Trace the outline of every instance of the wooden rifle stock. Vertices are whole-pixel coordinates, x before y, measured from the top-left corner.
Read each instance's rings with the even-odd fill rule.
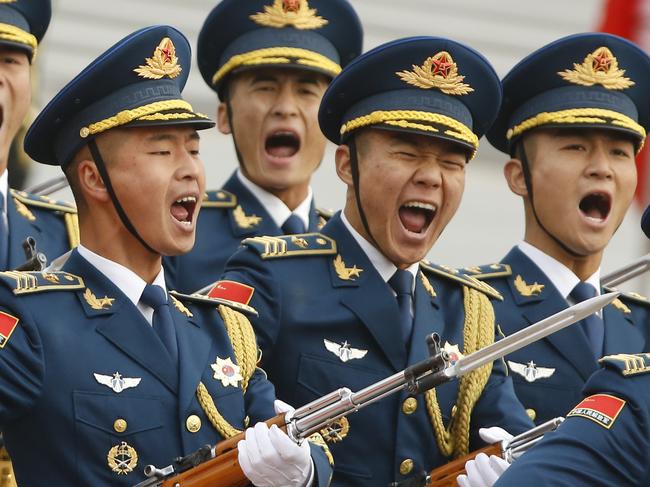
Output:
[[[480,453],[484,453],[489,456],[492,455],[502,456],[502,444],[498,442],[469,453],[469,454],[454,460],[442,466],[431,471],[429,481],[425,487],[457,487],[456,478],[460,475],[465,473],[465,466],[466,462],[475,458]]]

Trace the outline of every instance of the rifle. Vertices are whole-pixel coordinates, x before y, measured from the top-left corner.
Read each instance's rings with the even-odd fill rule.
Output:
[[[15,269],[17,271],[42,271],[47,266],[47,260],[46,255],[36,249],[36,241],[33,237],[29,236],[21,243],[26,257],[26,261]]]
[[[638,259],[608,274],[601,278],[601,285],[614,287],[635,277],[645,272],[650,269],[650,254],[646,254]]]
[[[428,358],[357,392],[344,387],[330,393],[291,412],[280,414],[267,421],[268,426],[275,424],[283,429],[292,440],[299,443],[339,419],[390,395],[404,390],[414,395],[460,377],[484,365],[492,362],[529,344],[574,323],[595,312],[615,299],[620,293],[614,292],[595,297],[577,304],[521,330],[476,352],[452,362],[448,353],[440,348],[440,337],[434,333],[426,338],[429,354]],[[207,445],[187,456],[175,459],[173,463],[163,468],[147,465],[144,470],[147,479],[139,483],[134,487],[242,487],[249,484],[238,463],[237,442],[245,437],[243,433],[212,446]]]
[[[457,487],[456,478],[460,475],[466,473],[464,468],[467,461],[474,459],[478,454],[483,453],[489,456],[496,455],[511,463],[542,439],[547,432],[554,431],[565,420],[561,416],[550,420],[515,437],[483,447],[433,470],[428,474],[424,472],[406,480],[389,484],[389,487]]]
[[[46,181],[32,186],[24,190],[25,192],[40,196],[47,196],[55,192],[68,186],[68,182],[66,176],[62,175],[63,176],[57,176]]]

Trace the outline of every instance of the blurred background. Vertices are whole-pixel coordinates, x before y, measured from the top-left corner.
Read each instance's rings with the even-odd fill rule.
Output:
[[[630,38],[650,49],[650,0],[546,0],[539,2],[509,0],[350,0],[358,12],[365,27],[365,51],[387,41],[411,35],[436,35],[447,36],[468,44],[483,53],[502,77],[519,60],[530,52],[555,39],[573,33],[604,29]],[[185,33],[194,50],[199,29],[217,0],[111,0],[107,2],[80,0],[55,0],[51,26],[39,51],[36,63],[34,114],[64,85],[98,55],[124,36],[143,26],[159,23],[172,24]],[[454,266],[467,266],[498,261],[523,235],[523,211],[521,201],[509,192],[501,172],[506,157],[495,150],[483,139],[478,155],[468,167],[466,191],[460,210],[430,254],[430,260]],[[606,252],[603,269],[606,273],[650,251],[650,247],[639,226],[641,213],[650,200],[647,184],[642,186],[635,204]],[[236,160],[230,139],[215,129],[202,133],[201,153],[205,163],[209,189],[220,187],[236,166]],[[344,185],[338,181],[333,166],[333,145],[312,181],[318,205],[337,210],[344,200]],[[183,96],[199,111],[215,116],[217,97],[203,82],[197,69],[193,69]],[[24,186],[30,186],[59,175],[60,169],[28,163]],[[645,276],[620,287],[650,294],[650,277]],[[648,179],[642,155],[639,160],[641,183]],[[55,198],[71,200],[71,195],[66,189],[51,195]]]

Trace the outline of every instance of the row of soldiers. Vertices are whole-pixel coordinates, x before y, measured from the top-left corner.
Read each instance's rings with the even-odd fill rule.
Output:
[[[429,470],[491,442],[506,440],[556,416],[567,415],[565,424],[511,466],[499,456],[478,455],[457,480],[460,486],[571,485],[646,485],[650,478],[649,355],[643,354],[650,329],[650,301],[636,293],[623,294],[603,311],[461,378],[420,395],[398,392],[298,443],[264,420],[345,386],[357,391],[428,356],[425,336],[437,332],[450,356],[472,353],[551,314],[604,292],[599,276],[603,252],[631,204],[636,186],[635,156],[643,146],[650,121],[650,58],[639,47],[616,36],[594,33],[569,36],[541,48],[518,63],[502,81],[482,54],[452,39],[418,36],[389,42],[361,55],[362,25],[348,0],[221,0],[209,14],[198,37],[198,65],[204,80],[217,95],[216,126],[233,140],[240,166],[221,189],[206,190],[198,133],[216,125],[181,97],[191,64],[190,45],[182,33],[170,26],[145,27],[113,45],[64,87],[40,113],[25,135],[25,151],[37,162],[62,167],[74,196],[75,206],[7,188],[7,151],[29,107],[31,65],[51,17],[50,0],[0,1],[0,171],[0,263],[13,270],[25,260],[20,243],[29,235],[55,264],[43,272],[0,272],[0,424],[20,487],[48,485],[133,485],[144,479],[143,466],[159,465],[245,431],[237,457],[245,476],[256,486],[354,486],[425,485]],[[507,157],[503,173],[511,191],[521,197],[525,214],[525,236],[499,263],[456,269],[424,260],[460,205],[466,176],[483,135]],[[334,164],[347,191],[342,210],[333,215],[316,208],[309,180],[323,158],[327,139],[337,145]]]

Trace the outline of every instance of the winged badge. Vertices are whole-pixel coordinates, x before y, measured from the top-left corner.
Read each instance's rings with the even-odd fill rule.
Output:
[[[538,379],[548,378],[552,376],[556,369],[554,368],[538,367],[532,360],[526,364],[522,364],[508,360],[508,365],[512,371],[524,377],[527,382],[533,382]]]
[[[93,374],[98,383],[106,386],[113,390],[115,393],[119,393],[126,389],[131,388],[138,386],[141,381],[141,378],[133,378],[123,377],[119,372],[115,372],[112,376],[95,373]]]
[[[346,362],[353,359],[362,359],[367,354],[367,350],[352,348],[349,343],[345,341],[341,344],[340,344],[324,339],[324,344],[327,350],[331,352],[339,358],[342,362]]]

